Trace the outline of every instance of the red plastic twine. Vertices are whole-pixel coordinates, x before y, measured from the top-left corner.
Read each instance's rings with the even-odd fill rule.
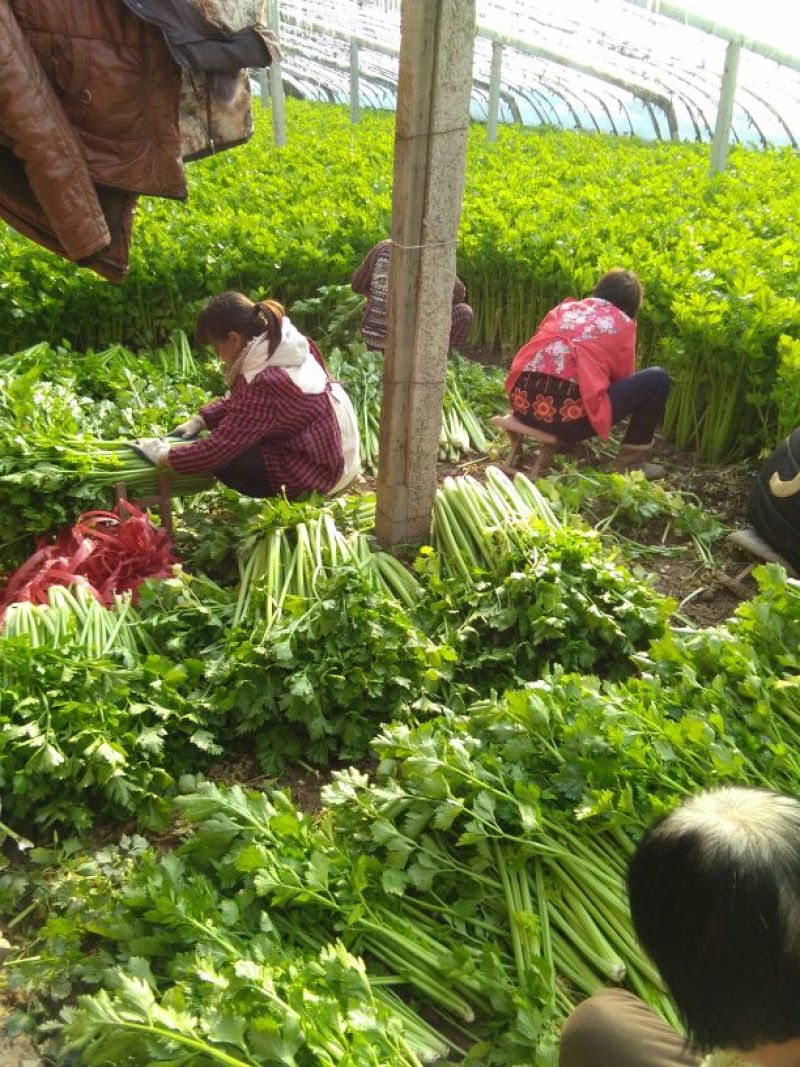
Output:
[[[36,604],[48,603],[47,590],[53,585],[83,584],[104,605],[111,606],[114,594],[131,590],[135,602],[139,585],[146,579],[169,577],[172,565],[177,562],[168,533],[152,524],[146,514],[128,501],[120,501],[113,511],[92,511],[81,515],[73,527],[60,532],[52,544],[42,546],[11,576],[0,600],[0,624],[8,606],[13,602],[26,601]]]

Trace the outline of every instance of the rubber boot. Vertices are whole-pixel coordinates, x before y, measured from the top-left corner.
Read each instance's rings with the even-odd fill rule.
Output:
[[[659,480],[665,477],[666,472],[664,467],[659,464],[647,462],[647,457],[652,448],[652,442],[642,445],[622,444],[612,464],[612,470],[621,473],[625,473],[636,470],[641,471],[648,480]]]
[[[760,536],[753,527],[748,527],[734,531],[728,535],[727,540],[760,559],[781,564],[790,576],[796,573],[789,563]]]

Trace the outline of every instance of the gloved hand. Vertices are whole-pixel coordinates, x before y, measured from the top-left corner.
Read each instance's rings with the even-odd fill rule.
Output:
[[[170,432],[169,436],[187,439],[194,437],[202,430],[206,428],[206,424],[203,418],[200,414],[196,414],[186,421],[178,425]]]
[[[143,438],[135,441],[132,446],[138,453],[148,460],[155,466],[168,466],[166,458],[171,446],[165,440],[158,438]]]

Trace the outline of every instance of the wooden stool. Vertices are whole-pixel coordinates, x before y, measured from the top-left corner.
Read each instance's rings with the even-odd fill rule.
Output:
[[[525,438],[529,437],[538,442],[539,447],[531,468],[531,476],[535,479],[542,475],[549,467],[556,453],[570,449],[569,443],[561,441],[554,435],[527,425],[512,414],[494,416],[491,420],[493,424],[506,431],[510,439],[511,447],[506,465],[507,470],[511,473],[519,467]]]
[[[168,471],[159,471],[157,476],[158,494],[153,496],[144,497],[132,502],[139,506],[145,507],[152,506],[158,506],[161,519],[161,525],[172,539],[173,535],[171,478]],[[115,486],[116,499],[118,503],[129,500],[125,482],[117,482]]]

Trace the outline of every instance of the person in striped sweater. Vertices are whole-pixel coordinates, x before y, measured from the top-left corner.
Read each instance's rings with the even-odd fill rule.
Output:
[[[369,349],[383,352],[386,344],[388,325],[388,278],[392,241],[387,239],[380,242],[371,249],[351,278],[351,288],[357,293],[366,297],[367,301],[362,326],[362,335],[365,343]],[[473,316],[472,308],[466,303],[466,289],[464,283],[456,276],[452,298],[451,327],[448,349],[463,353]]]

